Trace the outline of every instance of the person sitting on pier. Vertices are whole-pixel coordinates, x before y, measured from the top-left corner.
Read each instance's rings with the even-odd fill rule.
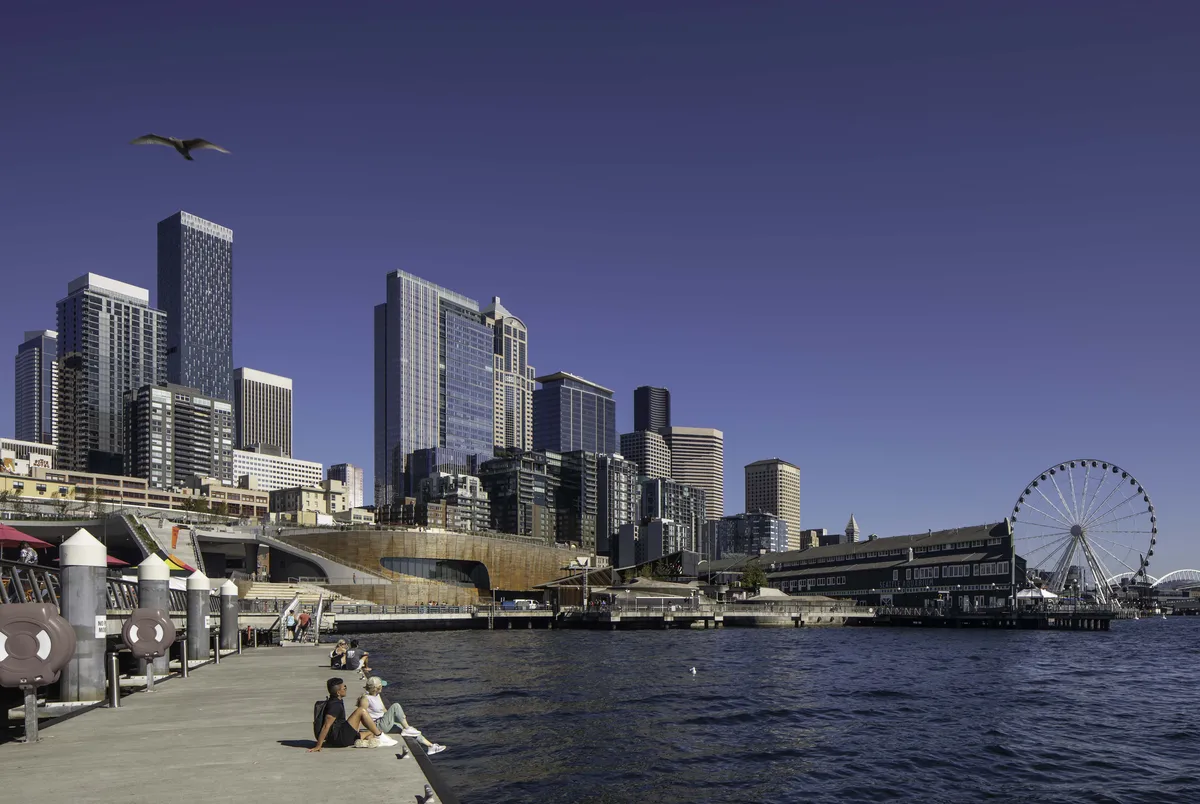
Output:
[[[354,747],[370,748],[395,745],[397,741],[383,733],[376,725],[365,708],[357,708],[347,717],[343,700],[347,688],[343,679],[336,677],[327,680],[328,697],[319,713],[314,719],[314,735],[317,744],[308,752],[319,752],[326,743],[331,747]]]
[[[344,639],[339,639],[330,654],[331,668],[336,669],[344,669],[347,650],[347,641]]]
[[[366,708],[373,721],[385,734],[399,726],[402,736],[416,738],[430,756],[445,750],[446,746],[430,742],[423,734],[408,723],[402,706],[394,701],[389,707],[382,698],[382,689],[388,683],[377,676],[371,676],[366,680],[365,689],[367,694],[360,698],[360,705]]]
[[[349,642],[350,646],[345,652],[344,657],[344,668],[352,670],[357,670],[362,657],[363,651],[359,648],[357,640],[353,639]]]
[[[370,676],[372,672],[372,670],[368,663],[369,661],[369,654],[367,651],[363,651],[356,668],[358,670],[360,678],[364,680]]]

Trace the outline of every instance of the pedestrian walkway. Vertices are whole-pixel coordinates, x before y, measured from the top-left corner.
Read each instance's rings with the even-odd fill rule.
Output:
[[[405,741],[387,749],[325,749],[311,754],[313,702],[325,697],[325,680],[339,672],[328,669],[325,650],[300,646],[260,648],[224,658],[221,664],[198,668],[187,678],[175,678],[157,685],[155,692],[127,695],[118,709],[100,708],[42,730],[38,744],[9,743],[0,745],[4,800],[60,802],[243,802],[293,804],[298,801],[335,802],[368,788],[387,801],[414,801],[423,791],[427,779],[412,754],[397,760]],[[360,680],[346,676],[349,702],[362,693]]]

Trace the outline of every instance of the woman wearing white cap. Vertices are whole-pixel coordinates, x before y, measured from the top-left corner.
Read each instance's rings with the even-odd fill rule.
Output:
[[[408,723],[403,709],[399,703],[393,703],[389,706],[382,700],[381,689],[389,683],[376,676],[372,676],[366,679],[365,689],[368,715],[372,718],[382,733],[386,734],[396,726],[400,727],[402,736],[416,738],[429,755],[439,753],[447,748],[443,745],[432,743]]]

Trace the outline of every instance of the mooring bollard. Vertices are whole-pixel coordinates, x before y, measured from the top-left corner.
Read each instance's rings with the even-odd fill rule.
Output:
[[[138,574],[139,608],[170,610],[169,589],[169,570],[164,561],[157,555],[152,554],[138,565]],[[165,676],[169,674],[169,657],[165,654],[152,660],[141,660],[146,675],[148,689],[152,687],[152,680],[153,675]],[[153,672],[148,668],[153,663]]]
[[[119,659],[117,653],[110,653],[108,656],[108,707],[117,709],[120,705],[120,690]]]
[[[220,653],[220,638],[219,633],[214,631],[212,634],[212,644],[213,660],[214,664],[219,664],[221,660]]]
[[[179,642],[181,670],[181,678],[187,678],[189,674],[189,663],[188,642],[186,639]]]
[[[72,626],[76,639],[75,653],[62,672],[61,694],[65,700],[74,702],[103,700],[105,695],[105,654],[107,635],[106,573],[107,557],[105,547],[86,530],[81,529],[61,544],[61,581],[60,606],[62,615]]]
[[[220,621],[219,625],[221,648],[229,651],[235,650],[241,642],[238,627],[238,587],[232,580],[227,580],[220,586]]]
[[[198,570],[187,578],[187,639],[189,655],[199,661],[208,650],[209,620],[208,613],[209,609],[210,583],[208,578]]]

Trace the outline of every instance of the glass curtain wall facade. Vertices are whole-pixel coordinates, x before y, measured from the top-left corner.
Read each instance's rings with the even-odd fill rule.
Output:
[[[149,306],[149,290],[89,273],[68,284],[68,295],[57,304],[60,387],[59,394],[60,442],[64,436],[62,422],[65,415],[70,420],[66,432],[72,443],[63,442],[60,454],[61,468],[82,471],[97,471],[121,463],[124,449],[124,392],[166,380],[166,314]]]
[[[15,415],[15,439],[52,445],[57,443],[57,423],[56,404],[58,371],[57,358],[57,332],[50,330],[26,332],[15,359],[14,407]]]
[[[490,458],[493,438],[492,335],[475,301],[400,270],[388,274],[386,302],[376,306],[374,327],[375,453],[375,504],[397,504],[407,493],[404,480],[412,452],[455,444],[455,449]]]
[[[646,386],[642,386],[635,389],[634,394],[634,431],[652,431],[662,434],[666,433],[671,427],[671,412],[670,391],[665,388]]]
[[[535,379],[543,386],[534,392],[534,449],[559,452],[584,451],[616,455],[620,451],[617,438],[615,404],[612,391],[571,374],[559,372]]]
[[[173,383],[197,389],[207,397],[229,401],[233,400],[232,381],[232,230],[182,211],[159,222],[157,275],[159,304],[167,315],[167,379]]]

